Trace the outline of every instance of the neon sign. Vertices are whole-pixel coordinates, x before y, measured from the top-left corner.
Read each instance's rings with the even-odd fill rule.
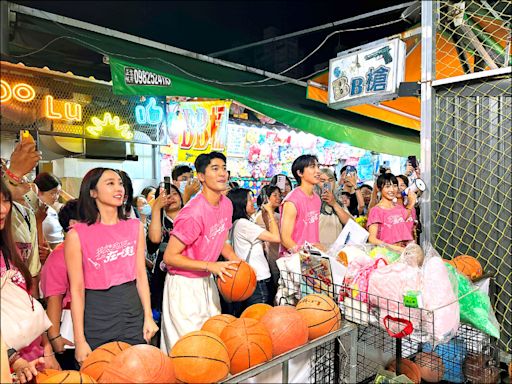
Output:
[[[120,117],[116,116],[112,117],[112,113],[107,112],[103,114],[103,119],[98,118],[97,116],[93,116],[91,119],[93,125],[86,126],[86,130],[92,137],[100,137],[104,131],[106,127],[112,127],[114,132],[123,138],[130,140],[134,136],[129,124],[120,124]]]
[[[55,101],[52,95],[46,95],[44,103],[44,113],[45,117],[55,120],[68,120],[73,121],[73,120],[78,122],[82,121],[82,107],[80,104],[72,102]],[[57,112],[57,107],[58,105],[61,112]]]
[[[137,105],[135,109],[135,115],[137,124],[143,124],[158,125],[163,121],[164,111],[161,106],[156,105],[157,101],[154,97],[150,97],[147,104],[145,106],[141,105]]]
[[[8,102],[13,98],[20,102],[27,103],[32,101],[35,97],[35,92],[34,88],[29,85],[25,83],[19,83],[11,87],[10,84],[3,80],[1,80],[1,91],[0,102]]]

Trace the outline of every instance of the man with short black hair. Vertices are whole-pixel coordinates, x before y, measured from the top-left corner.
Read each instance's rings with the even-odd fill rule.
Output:
[[[216,151],[196,157],[195,165],[197,176],[202,186],[202,191],[181,210],[175,220],[173,229],[163,258],[168,268],[165,284],[163,300],[161,349],[167,353],[181,336],[192,331],[198,330],[209,317],[220,314],[220,304],[219,295],[212,275],[217,276],[224,281],[224,276],[231,276],[230,271],[236,270],[235,264],[240,261],[233,249],[226,241],[232,224],[233,207],[230,200],[221,193],[227,188],[226,157]],[[218,262],[219,254],[229,261]]]
[[[193,177],[193,171],[191,167],[187,165],[184,164],[175,166],[171,174],[172,180],[174,185],[179,189],[182,194],[183,202],[185,204],[193,197],[199,192],[201,185],[199,181]]]

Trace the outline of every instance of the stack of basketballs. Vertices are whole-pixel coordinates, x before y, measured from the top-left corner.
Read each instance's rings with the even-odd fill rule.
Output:
[[[58,371],[46,370],[37,376],[37,383],[172,383],[176,382],[197,383],[210,383],[220,381],[227,377],[229,373],[233,375],[267,361],[341,327],[341,314],[338,306],[328,295],[312,294],[303,298],[296,306],[279,306],[275,307],[265,304],[255,304],[247,308],[239,318],[225,314],[213,316],[205,322],[201,329],[185,335],[178,340],[167,355],[157,348],[149,345],[131,345],[121,342],[113,342],[102,345],[93,351],[83,363],[80,371]],[[219,290],[227,301],[243,301],[253,294],[256,284],[256,277],[251,267],[246,262],[241,262],[231,278],[226,278],[226,282],[218,282]]]

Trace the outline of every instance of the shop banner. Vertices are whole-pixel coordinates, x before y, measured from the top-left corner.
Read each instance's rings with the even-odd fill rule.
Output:
[[[228,124],[229,112],[231,101],[203,101],[199,102],[180,102],[167,105],[167,121],[165,126],[163,142],[167,143],[169,147],[175,148],[177,152],[177,162],[181,162],[193,163],[198,155],[202,153],[207,153],[211,151],[217,151],[226,154],[228,131]]]
[[[397,38],[389,41],[369,43],[363,46],[339,53],[337,57],[329,61],[328,102],[329,108],[338,109],[363,104],[371,104],[384,100],[395,99],[398,95],[398,87],[404,79],[405,69],[405,57],[406,51],[404,42]]]

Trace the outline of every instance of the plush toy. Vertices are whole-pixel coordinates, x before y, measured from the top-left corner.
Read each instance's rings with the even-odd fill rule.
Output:
[[[259,145],[257,144],[252,144],[249,148],[248,161],[251,162],[255,163],[259,161],[261,149]]]
[[[499,327],[492,309],[491,303],[487,294],[475,288],[467,277],[460,273],[451,265],[447,264],[448,271],[452,278],[457,280],[458,284],[458,291],[460,310],[460,320],[465,323],[469,324],[483,332],[489,335],[499,339],[500,335],[499,331]]]
[[[400,257],[400,261],[412,266],[417,267],[422,267],[424,259],[425,256],[422,248],[418,244],[414,243],[409,243],[406,247],[404,251]]]

